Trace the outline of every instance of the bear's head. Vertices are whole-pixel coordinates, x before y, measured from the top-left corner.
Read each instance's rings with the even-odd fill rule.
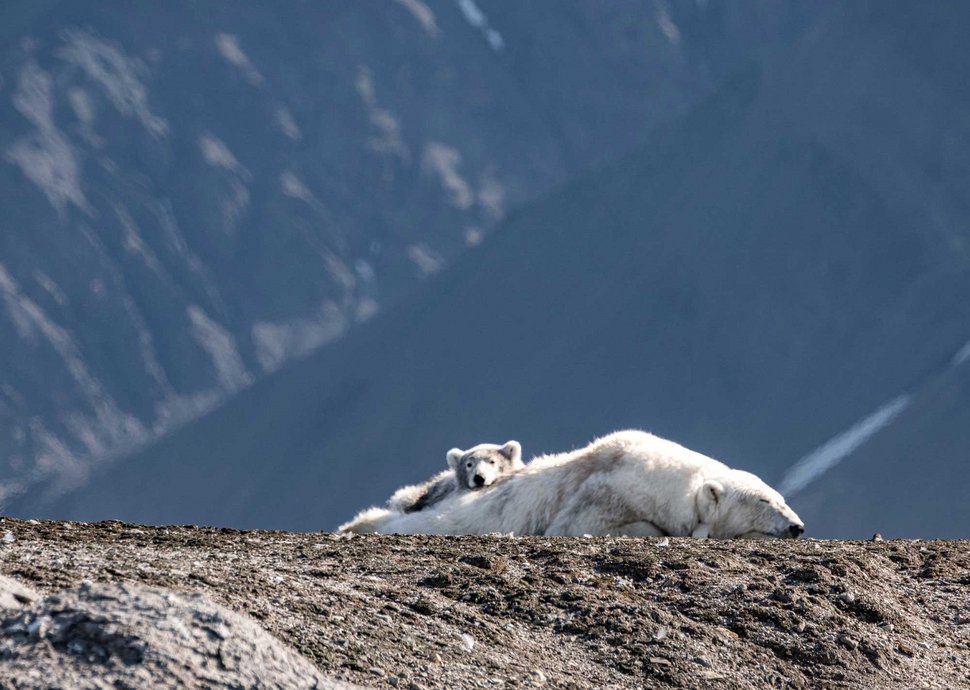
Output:
[[[501,476],[519,469],[523,468],[521,445],[514,440],[502,445],[484,443],[467,450],[455,448],[448,451],[447,458],[449,466],[455,473],[458,484],[462,489],[475,489],[491,485]]]
[[[804,532],[804,523],[786,503],[784,497],[753,474],[739,470],[729,470],[726,474],[706,480],[699,489],[696,498],[702,533],[696,535],[716,538],[796,538]]]

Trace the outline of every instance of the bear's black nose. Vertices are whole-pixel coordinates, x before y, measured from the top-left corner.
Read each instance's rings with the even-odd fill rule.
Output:
[[[473,480],[475,485],[479,487],[483,486],[485,483],[485,479],[484,477],[480,475],[476,475]]]
[[[792,538],[797,538],[806,531],[802,525],[793,524],[789,528],[789,533]]]

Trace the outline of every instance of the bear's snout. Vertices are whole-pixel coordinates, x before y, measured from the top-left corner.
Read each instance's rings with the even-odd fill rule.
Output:
[[[474,483],[476,487],[481,487],[485,485],[485,478],[481,475],[476,474],[473,479],[473,483]]]
[[[799,537],[805,530],[803,525],[799,524],[792,524],[788,529],[788,533],[790,537],[794,539]]]

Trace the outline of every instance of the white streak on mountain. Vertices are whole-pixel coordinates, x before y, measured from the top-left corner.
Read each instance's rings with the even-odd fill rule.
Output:
[[[262,86],[264,80],[262,75],[242,49],[237,36],[225,33],[218,33],[215,37],[215,43],[220,54],[228,63],[237,68],[250,84],[256,87]]]
[[[240,356],[233,338],[229,332],[210,317],[198,305],[190,305],[187,310],[192,326],[192,333],[197,342],[208,354],[217,373],[220,382],[225,389],[237,390],[249,384],[252,380]]]
[[[420,25],[427,35],[432,38],[438,38],[439,30],[434,13],[428,5],[421,0],[396,0],[397,3],[407,10]]]
[[[800,492],[826,472],[834,467],[848,457],[877,433],[892,422],[909,404],[909,396],[901,395],[887,403],[846,430],[823,444],[799,460],[785,473],[778,487],[782,494],[790,497]]]

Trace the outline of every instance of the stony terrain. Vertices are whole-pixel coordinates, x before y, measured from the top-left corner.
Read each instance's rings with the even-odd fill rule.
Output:
[[[86,581],[77,588],[62,590],[42,598],[20,590],[13,595],[31,605],[25,610],[15,610],[2,621],[4,638],[0,653],[4,663],[0,675],[5,687],[43,687],[51,685],[79,690],[102,687],[177,690],[196,687],[274,687],[307,690],[347,690],[350,686],[328,680],[305,658],[267,633],[253,620],[214,603],[203,593],[179,593],[127,583],[93,583]]]
[[[461,538],[360,536],[349,539],[326,533],[245,532],[187,527],[152,528],[112,522],[93,524],[4,520],[0,527],[0,572],[43,595],[69,586],[80,592],[103,580],[207,594],[206,599],[248,616],[315,665],[325,676],[366,686],[408,688],[534,687],[579,688],[687,687],[748,688],[952,688],[970,685],[970,543],[959,541],[794,542],[476,537]],[[11,623],[28,614],[7,612],[0,645],[11,646]],[[0,686],[11,683],[4,666],[0,666]],[[105,670],[91,661],[92,674]]]

